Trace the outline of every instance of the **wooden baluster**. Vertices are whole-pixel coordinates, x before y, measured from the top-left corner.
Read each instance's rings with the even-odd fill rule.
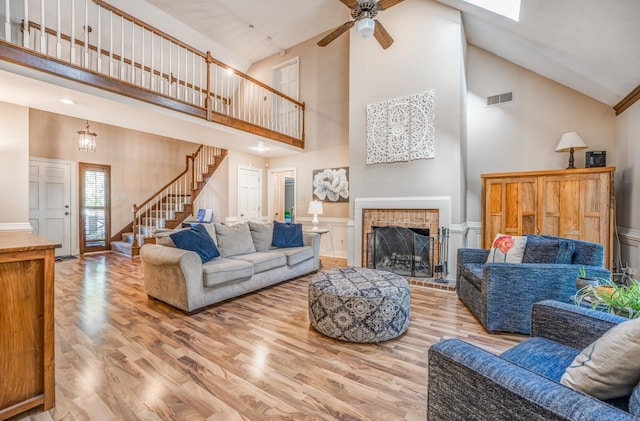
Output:
[[[10,15],[11,17],[10,8],[10,0],[5,0],[5,40],[8,42],[12,42],[11,30],[11,26]]]
[[[70,51],[70,55],[71,63],[74,64],[76,63],[76,45],[75,47],[76,42],[75,21],[76,10],[75,7],[75,0],[71,0],[71,28]]]
[[[23,47],[25,48],[29,48],[30,42],[30,34],[29,21],[28,10],[29,12],[28,4],[28,0],[24,0],[24,18],[22,30],[23,32]]]
[[[61,59],[62,57],[62,53],[61,30],[61,13],[60,0],[57,0],[57,17],[56,40],[56,58]],[[9,3],[9,1],[6,2]]]
[[[205,98],[203,95],[203,60],[205,60],[201,58],[199,62],[200,63],[199,68],[199,85],[200,89],[199,94],[199,105],[202,107],[204,103],[206,106]]]
[[[141,74],[140,86],[144,88],[145,86],[145,39],[144,34],[145,36],[145,30],[144,26],[141,26],[141,70],[140,74]]]
[[[109,76],[114,77],[114,72],[113,51],[113,36],[114,32],[113,27],[113,11],[110,11],[109,20]]]
[[[121,40],[120,61],[120,74],[119,76],[121,80],[125,80],[125,75],[124,48],[124,18],[122,15],[120,20],[121,32]]]
[[[88,11],[88,0],[85,0],[84,28],[84,44],[83,51],[84,49],[83,60],[83,66],[89,68],[90,66],[90,62],[89,55],[90,51],[89,46],[89,34]]]
[[[101,9],[102,9],[99,5],[97,8],[97,71],[101,73],[102,71],[102,45],[101,14]]]
[[[150,71],[149,88],[153,90],[154,90],[155,74],[154,76],[155,60],[155,41],[154,43],[155,37],[155,33],[151,31],[150,30],[151,36],[151,60]]]
[[[131,21],[131,61],[130,65],[131,69],[131,78],[130,82],[135,85],[136,83],[135,50],[135,28],[136,26],[134,21]],[[123,53],[123,57],[124,59],[124,55]]]
[[[45,11],[45,0],[41,0],[40,3],[40,41],[40,52],[46,55],[47,51],[47,36],[46,32]]]

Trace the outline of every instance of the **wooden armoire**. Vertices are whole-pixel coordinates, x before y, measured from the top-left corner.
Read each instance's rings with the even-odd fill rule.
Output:
[[[601,167],[597,168],[554,170],[485,174],[481,175],[482,181],[482,238],[483,248],[490,248],[497,233],[516,235],[530,234],[551,235],[600,243],[604,246],[605,266],[611,270],[613,262],[613,217],[615,211],[613,197],[613,175],[616,167]]]

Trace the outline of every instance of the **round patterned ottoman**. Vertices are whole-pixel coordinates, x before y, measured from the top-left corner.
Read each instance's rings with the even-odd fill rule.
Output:
[[[341,268],[318,273],[309,281],[309,317],[311,325],[322,334],[340,340],[359,343],[380,342],[396,338],[408,329],[410,314],[410,294],[408,282],[400,276],[389,272],[360,268]]]

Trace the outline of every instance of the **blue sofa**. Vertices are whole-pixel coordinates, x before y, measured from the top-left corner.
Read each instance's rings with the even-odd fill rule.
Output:
[[[498,356],[457,339],[443,340],[430,348],[428,356],[428,390],[427,417],[428,421],[451,420],[546,420],[608,420],[640,420],[640,386],[636,386],[631,396],[606,402],[569,388],[559,383],[566,368],[583,349],[616,324],[629,319],[557,301],[548,300],[535,304],[532,311],[531,337],[523,342]],[[628,358],[638,358],[634,354]]]
[[[548,299],[566,302],[576,293],[576,280],[581,266],[586,269],[588,276],[610,278],[610,271],[603,267],[604,249],[601,244],[550,236],[526,235],[527,241],[523,256],[522,263],[486,263],[490,250],[474,249],[459,249],[457,255],[457,267],[456,290],[459,297],[489,332],[514,332],[526,334],[530,333],[530,320],[532,304]]]

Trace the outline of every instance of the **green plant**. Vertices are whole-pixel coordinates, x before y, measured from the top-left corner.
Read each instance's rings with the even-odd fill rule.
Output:
[[[580,266],[579,269],[579,277],[582,278],[587,278],[587,275],[586,270],[584,266]]]
[[[601,310],[605,310],[610,313],[620,315],[631,318],[636,318],[640,317],[640,283],[638,280],[630,279],[627,284],[617,284],[609,279],[603,278],[598,278],[600,285],[595,287],[591,286],[587,286],[579,290],[576,295],[576,304],[587,303],[591,303],[591,308]]]

